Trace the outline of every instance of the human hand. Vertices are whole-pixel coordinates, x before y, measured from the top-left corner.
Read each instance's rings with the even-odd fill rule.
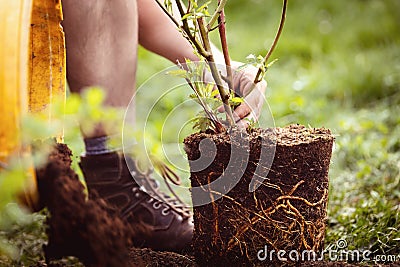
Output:
[[[262,107],[265,101],[265,96],[264,96],[267,86],[265,79],[254,85],[254,80],[258,70],[256,67],[250,65],[243,68],[239,70],[239,66],[243,66],[243,63],[237,62],[232,62],[233,81],[232,83],[233,91],[239,96],[244,98],[244,102],[239,105],[234,111],[234,118],[237,124],[241,128],[247,128],[251,121],[257,121],[261,113]],[[221,107],[217,111],[223,112],[225,108]]]

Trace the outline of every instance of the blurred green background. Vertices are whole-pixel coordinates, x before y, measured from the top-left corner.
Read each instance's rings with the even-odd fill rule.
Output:
[[[279,59],[266,74],[268,85],[267,98],[277,127],[293,123],[330,128],[337,137],[330,172],[331,185],[330,190],[327,237],[326,244],[333,244],[341,238],[346,239],[350,249],[369,249],[375,253],[400,254],[400,45],[400,0],[340,0],[332,1],[309,0],[305,1],[289,1],[286,25],[277,48],[272,57]],[[278,26],[282,1],[242,0],[229,0],[226,9],[228,37],[232,59],[243,62],[249,54],[265,54],[272,41]],[[19,265],[26,264],[43,257],[38,248],[45,240],[41,223],[43,216],[36,215],[33,219],[15,224],[11,229],[0,231],[0,236],[19,248],[19,256],[12,263],[4,258],[4,264]],[[189,114],[179,114],[164,127],[165,116],[186,99],[191,92],[187,90],[177,90],[173,97],[166,98],[158,112],[150,119],[150,134],[156,142],[162,136],[166,146],[176,150],[176,156],[182,158],[179,144],[185,135],[178,133]],[[156,73],[172,65],[168,61],[141,48],[139,52],[138,73],[138,87]],[[138,103],[151,104],[166,90],[164,82],[155,80],[154,88],[138,96]],[[75,157],[82,146],[74,141]],[[213,35],[214,44],[219,44],[217,35]],[[137,115],[142,116],[140,106]],[[188,198],[187,191],[181,191]],[[184,183],[188,183],[186,174]]]

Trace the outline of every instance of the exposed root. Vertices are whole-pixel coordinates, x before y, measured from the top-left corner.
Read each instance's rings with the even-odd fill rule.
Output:
[[[195,255],[200,264],[215,266],[216,265],[233,264],[244,266],[260,263],[257,258],[257,253],[266,246],[271,250],[299,251],[304,250],[313,250],[317,253],[322,249],[326,222],[326,206],[328,195],[328,172],[334,136],[327,129],[312,129],[297,125],[292,125],[285,128],[265,129],[253,129],[247,133],[233,131],[230,135],[206,133],[195,134],[185,139],[185,147],[189,160],[194,161],[202,158],[213,163],[204,170],[190,173],[192,186],[204,190],[199,196],[206,194],[212,203],[194,208],[195,228],[193,243],[196,248]],[[199,151],[199,144],[205,137],[213,140],[217,148],[217,154],[212,156]],[[233,188],[226,194],[218,187],[211,184],[220,177],[228,178],[225,188]],[[249,185],[255,189],[249,193]],[[278,260],[277,255],[273,255],[274,261]]]
[[[219,226],[218,221],[219,223],[218,216],[218,207],[216,203],[215,202],[214,195],[211,193],[210,195],[213,213],[213,215],[215,219],[213,222],[214,224],[214,230],[212,234],[212,243],[215,245],[219,244],[218,243],[218,239],[220,239]],[[211,174],[207,176],[209,189],[211,192],[211,186],[210,188],[211,183],[211,179],[210,176],[214,174],[213,173],[209,173]]]
[[[302,197],[292,196],[292,195],[304,181],[302,180],[293,187],[287,195],[278,197],[273,205],[266,210],[260,205],[262,215],[259,213],[255,213],[250,209],[248,209],[233,199],[228,196],[220,194],[224,197],[230,200],[234,204],[245,210],[246,213],[257,215],[249,223],[239,228],[229,241],[226,250],[230,251],[236,246],[241,244],[242,237],[246,232],[250,230],[256,233],[274,248],[276,247],[270,240],[255,230],[254,229],[255,224],[261,223],[273,225],[278,232],[279,236],[287,236],[296,232],[293,228],[296,223],[299,227],[299,236],[302,242],[299,245],[298,250],[302,246],[309,251],[312,247],[308,243],[305,236],[305,231],[310,236],[312,240],[321,238],[321,232],[316,237],[314,233],[318,233],[316,226],[311,222],[306,220],[299,210],[291,204],[290,200],[296,200],[301,201],[310,207],[314,207],[322,204],[327,199],[327,189],[318,202],[312,203]],[[288,218],[293,221],[288,227],[283,227],[288,224],[283,220],[274,220],[271,216],[279,210],[281,210],[289,216],[284,218]],[[271,186],[271,188],[276,188],[279,186]],[[210,195],[218,193],[213,191]],[[282,201],[284,203],[278,203]],[[253,197],[257,200],[255,196]]]

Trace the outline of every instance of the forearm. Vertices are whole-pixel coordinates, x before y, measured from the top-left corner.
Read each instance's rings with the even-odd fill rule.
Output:
[[[139,43],[145,48],[166,58],[175,63],[178,61],[183,63],[186,57],[187,58],[193,61],[198,60],[197,56],[193,53],[193,49],[189,42],[181,35],[176,26],[163,12],[154,0],[137,0],[139,13]]]

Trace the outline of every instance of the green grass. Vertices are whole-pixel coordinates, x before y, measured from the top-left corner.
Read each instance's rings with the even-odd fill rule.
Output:
[[[299,123],[316,127],[329,126],[337,137],[330,172],[330,191],[326,245],[332,244],[344,237],[352,249],[369,249],[377,253],[400,254],[400,75],[400,0],[342,0],[330,1],[308,0],[304,1],[289,1],[289,5],[286,25],[277,49],[272,57],[280,60],[267,72],[268,89],[267,96],[277,127],[292,123]],[[248,54],[264,54],[272,41],[278,24],[281,1],[239,0],[228,2],[226,13],[228,18],[228,36],[232,58],[243,62]],[[175,148],[185,135],[176,136],[183,122],[192,116],[180,112],[163,128],[164,118],[192,92],[181,90],[173,97],[167,98],[152,119],[149,128],[155,140],[161,137],[160,131],[164,130],[163,137],[169,147]],[[20,263],[28,264],[30,260],[42,257],[39,251],[21,244],[24,234],[28,234],[31,223],[27,221],[21,226],[16,225],[1,234],[2,238],[10,238],[19,248]],[[172,64],[140,48],[139,54],[138,85],[142,84],[153,74]],[[160,93],[168,89],[164,83],[155,81],[153,88],[140,96],[138,103],[150,104],[156,100]],[[177,148],[174,157],[180,162],[184,161]],[[188,184],[187,173],[182,172],[185,176],[184,182]],[[35,218],[32,223],[41,229]],[[213,35],[214,42],[218,44],[218,39]],[[181,193],[189,197],[185,189]],[[37,235],[43,236],[41,231],[36,231]],[[14,236],[9,233],[19,233]]]

